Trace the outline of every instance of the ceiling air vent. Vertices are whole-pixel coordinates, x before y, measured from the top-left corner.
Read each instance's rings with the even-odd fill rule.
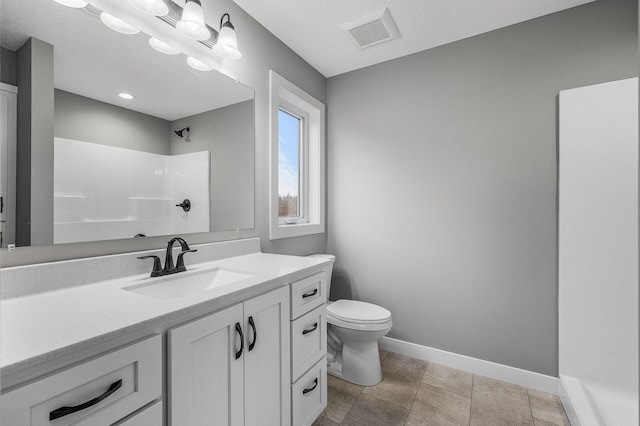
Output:
[[[399,38],[400,34],[390,14],[388,9],[385,8],[371,13],[358,19],[342,25],[339,27],[349,33],[360,49],[364,48],[394,39]]]

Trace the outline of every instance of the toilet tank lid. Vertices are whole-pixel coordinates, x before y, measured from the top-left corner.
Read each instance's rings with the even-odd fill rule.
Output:
[[[327,314],[346,321],[371,322],[384,322],[390,319],[391,315],[390,311],[377,305],[365,302],[342,299],[331,303],[327,306]]]

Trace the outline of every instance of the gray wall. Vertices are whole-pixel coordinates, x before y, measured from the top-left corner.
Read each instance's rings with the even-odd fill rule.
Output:
[[[16,72],[16,53],[4,48],[0,48],[0,82],[13,85],[17,85]]]
[[[195,152],[210,151],[210,231],[220,231],[241,228],[254,228],[254,146],[255,142],[254,121],[254,100],[249,100],[175,121],[171,123],[171,129],[190,128],[189,143],[171,132],[171,155]]]
[[[241,45],[243,57],[240,61],[228,62],[224,65],[232,72],[238,75],[241,81],[255,89],[256,118],[255,122],[256,142],[255,187],[256,194],[255,217],[255,234],[260,237],[262,250],[268,252],[302,255],[326,252],[326,234],[322,234],[275,240],[269,240],[269,129],[269,68],[273,70],[322,102],[326,102],[326,79],[318,72],[236,5],[230,2],[227,8],[233,18],[233,23],[238,33],[238,41]],[[222,4],[220,14],[225,10]]]
[[[17,52],[16,58],[17,84],[19,88],[17,99],[18,108],[17,121],[17,169],[16,184],[17,188],[16,205],[16,245],[45,245],[53,243],[53,166],[54,92],[53,69],[53,46],[36,39],[29,39]]]
[[[251,17],[231,0],[220,0],[211,5],[219,10],[214,11],[218,19],[225,10],[231,14],[238,36],[238,40],[243,56],[240,60],[226,63],[225,68],[236,75],[241,82],[255,89],[255,228],[250,230],[230,231],[187,235],[187,240],[191,243],[226,240],[245,237],[261,237],[262,251],[303,255],[326,251],[326,234],[321,234],[273,241],[269,241],[268,213],[269,199],[268,191],[269,173],[269,85],[268,70],[273,69],[321,101],[325,101],[326,79],[318,72]],[[164,247],[167,240],[164,236],[142,239],[132,240],[119,240],[90,243],[67,244],[63,245],[19,248],[14,252],[1,251],[0,261],[2,266],[10,266],[141,250]]]
[[[350,297],[377,303],[391,310],[394,322],[390,337],[550,375],[557,375],[557,116],[556,99],[559,90],[637,76],[637,4],[635,0],[599,1],[337,77],[328,80],[328,134],[329,252],[337,256],[331,298]]]
[[[170,122],[166,120],[61,90],[55,89],[55,136],[64,138],[165,155],[170,154]]]

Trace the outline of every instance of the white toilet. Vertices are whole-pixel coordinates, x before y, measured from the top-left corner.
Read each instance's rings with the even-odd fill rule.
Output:
[[[327,338],[328,354],[328,373],[355,384],[366,386],[373,386],[381,381],[382,377],[378,346],[378,340],[389,332],[392,326],[392,320],[390,311],[382,307],[369,303],[350,300],[339,300],[334,302],[328,302],[327,311],[328,334]],[[331,270],[327,274],[327,281],[330,287]],[[329,288],[326,295],[330,294]]]
[[[329,366],[328,373],[355,384],[366,386],[372,386],[380,382],[382,378],[378,346],[378,340],[389,332],[392,326],[391,313],[386,309],[376,305],[364,302],[348,300],[339,300],[327,305],[328,337],[327,341]]]

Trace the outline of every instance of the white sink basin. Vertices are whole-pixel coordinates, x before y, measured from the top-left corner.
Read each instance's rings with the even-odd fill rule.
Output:
[[[222,268],[213,268],[200,271],[195,271],[188,273],[178,273],[164,277],[150,278],[145,283],[123,288],[125,290],[133,292],[154,298],[165,300],[174,299],[209,290],[226,285],[235,283],[254,276],[251,274],[233,271]]]

